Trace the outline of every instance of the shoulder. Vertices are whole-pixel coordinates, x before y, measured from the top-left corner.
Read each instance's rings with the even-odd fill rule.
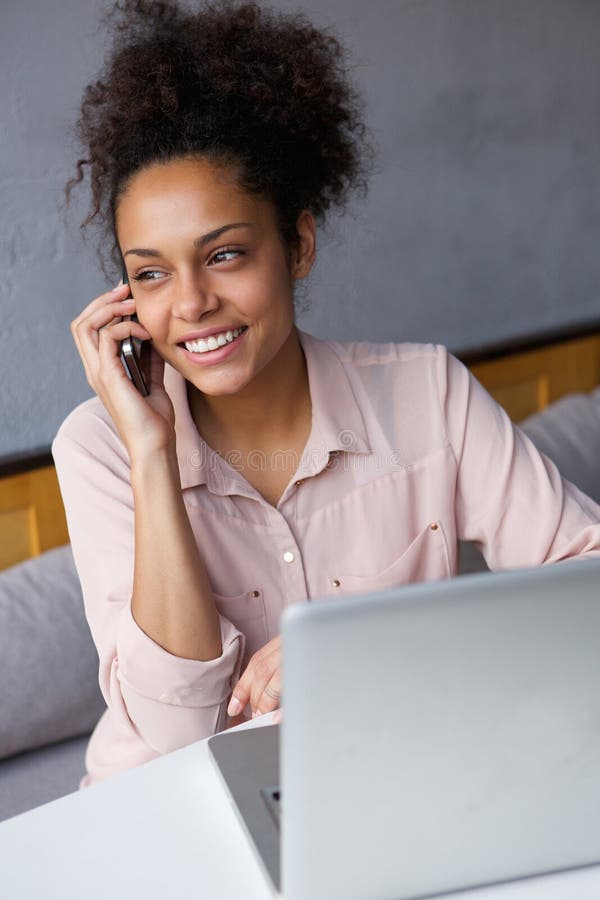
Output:
[[[421,395],[424,390],[439,396],[445,392],[448,368],[462,365],[443,344],[410,342],[335,341],[331,340],[322,342],[336,356],[351,380],[357,380],[373,391],[393,388],[405,388]]]
[[[388,368],[396,366],[420,364],[428,367],[440,355],[448,351],[443,346],[430,343],[402,342],[338,341],[326,341],[327,345],[336,353],[342,363],[349,367],[365,368],[370,367]]]
[[[318,340],[308,336],[313,354],[320,362],[319,374],[344,371],[345,378],[340,380],[348,383],[361,410],[371,412],[382,427],[396,435],[395,429],[409,430],[422,436],[422,446],[437,446],[448,442],[448,418],[463,421],[468,414],[473,393],[485,393],[475,381],[466,366],[442,344],[433,343]]]

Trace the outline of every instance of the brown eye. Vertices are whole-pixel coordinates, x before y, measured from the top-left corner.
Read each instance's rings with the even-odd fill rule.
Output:
[[[231,249],[232,248],[223,248],[215,253],[211,258],[210,263],[216,260],[217,262],[224,261],[218,258],[230,254],[239,255],[243,255],[243,251]]]
[[[147,281],[158,280],[149,276],[156,275],[162,275],[166,274],[157,270],[146,270],[132,277],[132,280],[139,281]]]

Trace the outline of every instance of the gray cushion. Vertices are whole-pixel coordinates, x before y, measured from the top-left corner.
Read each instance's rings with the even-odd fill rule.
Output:
[[[600,503],[600,387],[589,393],[569,395],[560,399],[541,412],[530,416],[521,422],[520,426],[540,450],[554,461],[562,475],[596,501]]]
[[[85,616],[81,591],[69,544],[0,572],[0,759],[27,750],[89,733],[106,707],[98,685],[98,658]]]
[[[591,392],[567,395],[549,406],[544,410],[528,417],[518,424],[539,449],[555,462],[562,476],[573,483],[594,500],[600,503],[600,387]],[[485,560],[477,548],[471,542],[459,542],[459,574],[465,574],[488,570]]]
[[[85,736],[58,743],[39,749],[26,752],[0,761],[0,822],[78,790],[80,778],[85,774],[85,753],[89,737]]]

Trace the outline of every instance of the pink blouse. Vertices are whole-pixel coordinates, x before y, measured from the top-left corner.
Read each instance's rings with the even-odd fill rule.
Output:
[[[227,461],[204,442],[190,417],[184,377],[167,364],[164,381],[176,412],[177,451],[183,498],[220,614],[223,653],[209,662],[181,658],[167,652],[138,626],[131,613],[134,557],[134,514],[128,454],[109,415],[97,396],[82,403],[63,421],[52,446],[89,625],[99,656],[99,682],[107,707],[90,738],[81,788],[214,733],[228,725],[226,709],[231,690],[253,653],[279,633],[281,612],[291,603],[388,588],[410,582],[452,577],[457,571],[457,539],[476,541],[491,569],[532,566],[579,556],[600,556],[600,507],[560,475],[555,465],[535,448],[462,364],[441,345],[323,341],[297,329],[307,365],[312,408],[312,431],[293,475],[275,508],[237,471],[234,458]],[[278,457],[256,455],[255,466],[282,466],[286,450]]]

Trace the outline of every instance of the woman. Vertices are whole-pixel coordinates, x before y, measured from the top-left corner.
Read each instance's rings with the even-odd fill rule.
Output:
[[[281,704],[280,617],[288,604],[456,574],[457,538],[477,541],[491,568],[541,564],[577,556],[600,555],[600,510],[543,458],[457,360],[438,345],[321,341],[295,327],[294,286],[311,271],[316,255],[316,227],[332,204],[342,205],[352,186],[364,187],[370,156],[357,100],[341,65],[343,51],[336,39],[297,16],[276,16],[252,3],[204,4],[193,14],[164,3],[125,0],[117,11],[115,39],[102,79],[86,89],[78,131],[88,151],[66,193],[90,166],[93,206],[90,217],[103,223],[115,265],[124,260],[129,281],[91,301],[70,326],[95,397],[75,408],[59,429],[53,449],[87,616],[100,658],[100,683],[107,707],[87,747],[85,786]],[[120,342],[129,335],[151,342],[151,392],[144,398],[127,378],[120,360]]]

